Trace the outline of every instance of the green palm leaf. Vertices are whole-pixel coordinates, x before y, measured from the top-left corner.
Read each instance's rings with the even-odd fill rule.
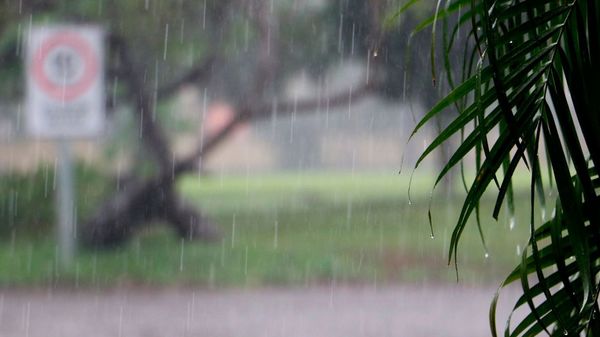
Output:
[[[492,182],[496,182],[497,200],[493,216],[497,217],[505,198],[512,200],[511,182],[519,163],[524,163],[529,170],[531,178],[531,236],[521,264],[508,276],[500,288],[514,282],[520,282],[523,292],[513,308],[529,312],[515,323],[509,316],[504,336],[532,336],[545,332],[550,335],[577,335],[600,336],[600,313],[598,307],[600,260],[600,178],[597,173],[600,162],[600,28],[600,6],[593,0],[455,0],[438,3],[435,13],[415,29],[420,30],[444,22],[443,52],[447,54],[461,41],[465,56],[462,81],[456,85],[452,77],[453,71],[446,55],[443,62],[452,91],[424,116],[412,134],[417,132],[434,117],[452,107],[457,107],[459,114],[432,142],[419,159],[417,165],[441,144],[454,136],[463,135],[461,144],[440,173],[438,181],[452,168],[462,162],[468,154],[475,152],[478,160],[476,177],[471,183],[451,239],[449,257],[455,261],[460,239],[473,212],[478,210],[479,200]],[[545,205],[542,165],[547,167],[558,193],[558,199],[551,219],[543,224],[536,224],[533,212],[537,204]],[[492,302],[490,317],[492,333],[496,337],[496,311],[497,295]],[[547,164],[538,158],[547,153]],[[460,36],[461,27],[468,31]],[[497,176],[502,176],[502,183],[497,182]],[[450,22],[455,27],[446,29]],[[473,130],[465,134],[467,127]]]

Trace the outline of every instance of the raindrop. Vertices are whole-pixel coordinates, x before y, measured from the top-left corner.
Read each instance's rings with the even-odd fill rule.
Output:
[[[175,154],[173,151],[172,155],[171,172],[171,181],[175,181],[175,167],[176,161]],[[200,164],[199,166],[201,167]]]
[[[192,292],[191,309],[191,317],[194,317],[195,315],[195,311],[196,295],[196,291]],[[212,263],[211,266],[212,268]]]
[[[123,306],[121,305],[119,312],[119,317],[118,332],[118,336],[121,337],[122,337],[123,318]]]
[[[330,104],[330,100],[329,96],[327,96],[326,101],[325,121],[325,128],[328,129],[329,125],[329,118]],[[326,82],[325,92],[328,94],[328,83]]]
[[[249,21],[247,20],[245,21],[244,30],[244,51],[246,52],[248,51],[249,43]]]
[[[510,219],[509,225],[509,229],[512,230],[514,229],[516,224],[516,220],[514,216],[513,215]]]
[[[248,272],[248,247],[246,244],[245,250],[245,254],[244,271],[244,275],[247,276]]]
[[[190,329],[190,324],[192,316],[192,308],[193,304],[192,301],[191,301],[187,303],[187,310],[186,321],[185,326],[184,335],[185,337],[188,333]]]
[[[16,130],[20,130],[21,128],[21,122],[23,113],[21,104],[19,104],[17,105],[16,118],[16,126],[15,124]]]
[[[521,256],[521,247],[522,246],[518,245],[516,247],[516,252],[517,256]]]
[[[352,157],[351,174],[352,178],[354,178],[355,171],[356,167],[356,151],[357,150],[353,149],[352,153]]]
[[[343,23],[344,19],[343,14],[340,14],[340,20],[338,34],[338,53],[342,54],[342,39]]]
[[[274,226],[274,235],[273,244],[273,248],[276,249],[278,248],[278,229],[279,225],[278,221],[275,221]]]
[[[430,237],[431,239],[435,239],[435,235],[433,234],[431,234]]]
[[[52,187],[53,191],[56,190],[57,174],[57,158],[54,159],[53,178]]]
[[[353,23],[352,25],[352,29],[351,46],[351,55],[354,55],[355,45],[355,23]]]
[[[246,166],[246,173],[245,184],[245,188],[246,196],[249,196],[250,187],[249,185],[250,179],[250,175],[248,166]]]
[[[181,272],[183,271],[184,267],[184,248],[185,240],[183,239],[181,239],[180,252],[179,270]]]
[[[168,41],[169,33],[169,25],[168,22],[165,26],[165,32],[164,45],[163,56],[163,60],[166,60],[167,52]]]
[[[118,161],[117,165],[116,184],[116,188],[118,192],[119,190],[120,192],[121,188],[122,172],[121,161]]]
[[[294,137],[294,128],[295,126],[297,109],[298,97],[297,93],[294,94],[293,109],[290,121],[290,129],[289,144],[293,143]]]
[[[92,261],[92,280],[95,281],[96,281],[97,275],[97,255],[98,254],[94,253]]]
[[[321,76],[319,76],[317,90],[317,105],[316,110],[319,121],[321,118],[321,107],[323,96],[323,80]]]
[[[112,92],[111,101],[112,99],[112,105],[115,106],[116,106],[116,99],[118,87],[118,78],[116,75],[113,79]]]
[[[22,35],[22,28],[20,22],[18,25],[17,32],[16,43],[15,54],[16,56],[20,56],[21,52],[21,48],[22,42],[21,43]]]
[[[235,245],[235,241],[236,227],[236,214],[233,214],[232,226],[231,241],[231,245],[232,249]]]
[[[379,227],[379,255],[382,256],[383,254],[383,229],[380,225]]]
[[[485,258],[488,259],[490,255],[489,254],[487,251],[484,255]]]
[[[378,274],[376,270],[373,274],[373,281],[372,286],[373,284],[373,289],[376,291],[378,288]]]
[[[206,14],[207,6],[207,2],[208,1],[204,0],[203,8],[203,12],[202,25],[203,31],[206,27]]]
[[[334,305],[334,295],[336,284],[335,275],[330,284],[330,291],[329,302],[329,306],[331,309]],[[335,269],[335,266],[334,267]]]
[[[274,98],[272,102],[271,119],[271,137],[273,138],[275,137],[275,133],[277,122],[277,114],[278,102],[276,98]]]
[[[180,43],[183,43],[184,38],[185,24],[185,20],[183,17],[181,20],[181,24],[180,39]]]
[[[369,51],[367,54],[366,77],[366,84],[369,84],[370,72],[370,64],[371,54]]]
[[[14,224],[15,214],[15,191],[11,190],[9,194],[8,201],[8,218],[9,216],[8,226],[12,228]]]
[[[352,200],[353,199],[349,198],[347,200],[346,220],[346,227],[350,227],[351,223],[352,213]]]
[[[360,312],[360,317],[359,330],[361,335],[366,335],[365,322],[365,315],[364,310],[361,309]]]
[[[221,252],[220,261],[220,265],[222,268],[225,264],[225,240],[222,240],[221,243]]]
[[[29,336],[30,320],[31,304],[32,303],[28,302],[27,303],[23,309],[23,325],[25,332],[25,336]]]
[[[3,294],[1,295],[0,296],[0,323],[2,322],[2,318],[4,315],[4,294]]]
[[[364,250],[361,249],[360,255],[357,268],[357,271],[360,271],[361,268],[363,263],[364,255]]]
[[[407,86],[407,73],[408,72],[404,71],[403,76],[402,97],[402,102],[406,102]],[[413,121],[415,121],[414,119],[413,117]]]
[[[140,112],[140,120],[139,129],[139,133],[138,135],[139,139],[142,139],[143,133],[143,123],[144,117],[143,110],[141,114]]]
[[[27,272],[30,273],[32,268],[32,261],[33,249],[33,245],[31,244],[28,245],[27,258]]]
[[[215,284],[215,268],[214,263],[211,263],[209,269],[209,286],[210,288],[214,288]]]
[[[11,233],[11,238],[9,252],[9,256],[12,257],[13,257],[15,251],[15,247],[16,233],[14,229],[13,229]]]
[[[541,217],[542,221],[545,221],[546,219],[546,211],[547,210],[543,209],[541,211]]]
[[[271,27],[270,24],[267,28],[267,55],[271,56]]]
[[[79,288],[80,282],[80,266],[78,262],[77,262],[75,266],[75,287],[78,288]]]
[[[199,137],[200,141],[200,146],[202,147],[204,143],[204,134],[206,127],[206,123],[205,123],[207,111],[208,107],[207,108],[208,102],[208,95],[207,90],[209,90],[205,87],[203,91],[203,97],[201,115],[201,126],[199,131],[200,133]]]
[[[33,23],[33,14],[30,14],[29,19],[28,26],[27,41],[26,39],[27,44],[28,46],[31,40],[31,36]]]
[[[353,89],[351,84],[349,90],[349,95],[348,112],[348,118],[352,117],[351,116],[352,108],[352,91]]]

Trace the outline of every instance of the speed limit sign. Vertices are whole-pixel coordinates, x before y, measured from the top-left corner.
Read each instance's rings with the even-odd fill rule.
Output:
[[[96,136],[103,130],[105,97],[104,90],[103,47],[103,31],[97,27],[89,26],[47,26],[33,28],[29,40],[26,59],[27,85],[27,124],[29,132],[34,136],[44,138],[61,138],[65,139]]]

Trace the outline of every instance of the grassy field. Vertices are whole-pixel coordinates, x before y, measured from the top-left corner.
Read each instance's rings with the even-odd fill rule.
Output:
[[[407,199],[408,178],[391,174],[349,174],[291,173],[286,175],[187,177],[180,182],[180,191],[221,226],[223,240],[210,244],[183,241],[174,236],[165,226],[154,226],[141,233],[126,246],[112,251],[81,251],[73,269],[61,272],[56,267],[56,245],[51,239],[33,241],[17,238],[5,241],[0,247],[0,285],[42,286],[55,284],[75,286],[151,285],[198,285],[212,287],[282,285],[303,285],[341,283],[384,284],[398,282],[455,282],[454,268],[447,265],[449,237],[460,210],[462,193],[453,198],[434,196],[432,211],[435,235],[431,237],[427,214],[432,181],[430,177],[416,175],[413,181],[411,204]],[[528,229],[528,211],[525,206],[517,216],[515,228],[511,230],[504,211],[498,223],[490,219],[492,199],[482,206],[482,218],[489,251],[487,258],[474,223],[470,224],[462,244],[458,260],[461,281],[467,284],[497,282],[521,259],[518,255],[526,240]]]

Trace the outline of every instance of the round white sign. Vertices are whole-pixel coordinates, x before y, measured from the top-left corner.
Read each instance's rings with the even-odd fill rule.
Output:
[[[33,58],[33,71],[32,75],[37,86],[50,97],[60,100],[69,101],[74,100],[87,92],[90,88],[98,76],[98,61],[92,48],[87,41],[76,33],[69,31],[60,32],[60,30],[45,40],[35,54]]]

